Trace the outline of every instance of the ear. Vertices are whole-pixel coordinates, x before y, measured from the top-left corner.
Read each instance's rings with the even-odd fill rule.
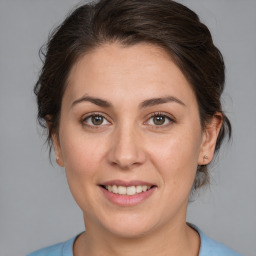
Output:
[[[57,164],[62,167],[64,167],[64,165],[61,149],[59,141],[58,135],[55,131],[52,135],[51,133],[51,138],[53,145],[55,153],[56,159]],[[49,122],[51,121],[46,121],[48,129],[49,132],[52,124]],[[47,115],[46,120],[50,120],[50,117],[48,116]]]
[[[57,164],[62,167],[64,167],[64,163],[62,154],[60,145],[59,141],[58,136],[55,132],[51,137],[53,143],[56,159]]]
[[[201,146],[200,152],[198,160],[198,165],[206,165],[210,163],[213,158],[216,144],[219,132],[221,128],[223,120],[222,114],[218,112],[211,118],[211,120],[207,122],[205,128],[203,132],[203,136]]]

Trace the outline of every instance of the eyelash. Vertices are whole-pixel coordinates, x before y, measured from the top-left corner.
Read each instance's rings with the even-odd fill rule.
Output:
[[[85,126],[89,128],[96,129],[98,129],[102,127],[102,125],[91,125],[86,123],[86,119],[87,121],[88,119],[96,116],[97,117],[101,117],[108,121],[109,122],[105,116],[100,113],[94,112],[96,113],[92,113],[82,118],[81,122],[83,126]]]
[[[174,118],[171,117],[162,112],[154,112],[156,113],[152,113],[148,118],[146,122],[148,122],[151,118],[158,117],[163,117],[167,119],[168,120],[168,124],[160,125],[150,125],[153,129],[157,129],[170,126],[171,125],[175,122]],[[89,118],[95,117],[95,116],[104,118],[108,122],[109,122],[105,116],[100,113],[94,112],[96,113],[91,113],[91,114],[84,117],[83,117],[81,121],[82,125],[88,127],[88,128],[97,129],[101,128],[104,125],[91,125],[86,123],[86,120],[91,119]]]
[[[173,118],[166,114],[162,112],[156,112],[152,114],[151,114],[147,120],[147,123],[151,118],[158,117],[163,117],[169,121],[168,124],[160,125],[151,125],[153,129],[159,129],[167,127],[171,125],[175,122],[174,118]]]

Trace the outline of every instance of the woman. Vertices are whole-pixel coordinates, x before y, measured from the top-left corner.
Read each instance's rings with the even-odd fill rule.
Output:
[[[231,126],[221,107],[220,98],[224,88],[224,63],[220,52],[214,45],[209,31],[205,25],[200,22],[196,14],[182,5],[170,0],[103,0],[96,4],[83,5],[74,11],[53,34],[49,41],[41,74],[35,87],[38,103],[38,115],[40,123],[48,129],[48,141],[54,148],[57,163],[65,169],[69,186],[75,200],[83,212],[86,231],[68,241],[38,251],[29,255],[76,255],[196,255],[239,255],[230,249],[219,243],[208,238],[196,226],[186,223],[186,215],[189,196],[191,192],[208,183],[208,171],[207,166],[212,160],[224,137],[231,134]]]

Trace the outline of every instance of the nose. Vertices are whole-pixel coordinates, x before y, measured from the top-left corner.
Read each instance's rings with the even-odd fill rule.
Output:
[[[142,165],[146,160],[146,153],[143,149],[143,144],[141,135],[134,129],[131,126],[130,128],[126,126],[115,131],[111,140],[111,146],[108,152],[107,158],[109,163],[114,166],[118,166],[121,169],[130,169],[136,166]]]

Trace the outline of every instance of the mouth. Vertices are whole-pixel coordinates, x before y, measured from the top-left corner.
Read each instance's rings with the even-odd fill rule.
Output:
[[[116,205],[123,207],[134,206],[148,200],[153,194],[155,194],[157,186],[154,184],[148,182],[137,180],[128,181],[120,180],[111,180],[113,181],[108,181],[98,185],[103,193],[103,194],[108,201]]]
[[[151,185],[136,185],[130,186],[112,185],[100,185],[101,187],[110,192],[114,194],[116,194],[124,196],[131,196],[143,193],[144,192],[146,192],[155,187],[157,186]]]

